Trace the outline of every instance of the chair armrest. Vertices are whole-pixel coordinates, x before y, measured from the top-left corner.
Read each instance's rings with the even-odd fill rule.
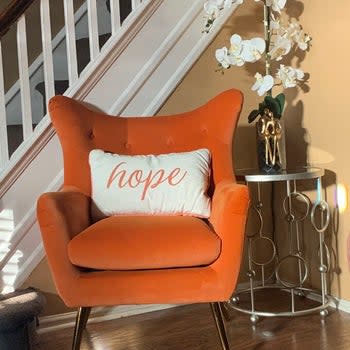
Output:
[[[228,181],[221,181],[216,187],[213,195],[211,215],[209,220],[218,234],[228,226],[235,227],[235,224],[232,220],[233,217],[239,216],[243,216],[246,218],[250,201],[248,189],[246,185],[237,184],[236,182]]]
[[[210,266],[221,275],[220,281],[229,281],[225,287],[227,287],[227,294],[232,293],[237,281],[243,252],[246,220],[250,201],[248,189],[246,185],[241,185],[231,181],[222,181],[216,187],[213,195],[211,216],[209,220],[214,230],[221,239],[222,243],[221,253],[218,259]]]
[[[86,228],[90,225],[90,198],[82,193],[77,189],[73,187],[63,187],[61,191],[55,192],[45,193],[40,196],[37,203],[37,216],[46,253],[49,265],[58,291],[62,297],[63,291],[67,291],[72,281],[78,278],[80,274],[79,269],[72,265],[69,260],[67,250],[67,244],[74,236]]]

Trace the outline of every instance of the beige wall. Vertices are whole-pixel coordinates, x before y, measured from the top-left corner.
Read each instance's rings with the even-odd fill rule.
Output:
[[[350,182],[350,168],[347,162],[349,142],[348,131],[350,127],[350,120],[345,116],[350,107],[350,102],[347,82],[350,76],[350,71],[347,61],[350,51],[349,45],[342,44],[350,41],[347,35],[349,28],[348,14],[350,13],[350,2],[346,0],[340,0],[335,2],[325,1],[320,7],[319,2],[314,0],[305,2],[305,10],[302,19],[313,34],[313,47],[303,65],[306,71],[310,72],[310,92],[300,96],[304,106],[303,111],[303,126],[307,131],[306,138],[309,145],[307,154],[310,163],[322,166],[328,170],[325,180],[327,187],[326,195],[329,202],[334,208],[335,204],[335,185],[340,183],[348,186]],[[347,256],[347,242],[349,237],[350,227],[349,209],[339,215],[339,228],[331,228],[337,262],[334,267],[335,272],[334,276],[333,293],[346,300],[350,300],[350,277]]]
[[[312,48],[306,56],[300,56],[292,61],[310,74],[308,89],[304,91],[289,91],[287,99],[288,103],[284,117],[287,136],[287,156],[289,165],[303,165],[307,163],[318,165],[327,169],[327,175],[324,180],[327,198],[333,210],[335,203],[335,183],[342,183],[348,186],[350,182],[350,168],[346,160],[349,144],[348,131],[350,127],[350,120],[348,116],[350,108],[348,81],[350,77],[349,67],[347,62],[350,54],[349,40],[347,35],[350,27],[348,19],[350,11],[350,2],[346,0],[328,1],[310,0],[306,1],[288,0],[289,5],[295,15],[303,10],[299,20],[312,37]],[[256,2],[247,0],[239,9],[204,53],[162,108],[159,114],[168,114],[188,110],[203,103],[221,91],[233,87],[241,89],[245,95],[245,102],[235,141],[235,163],[237,168],[255,166],[255,148],[254,127],[247,124],[247,113],[259,103],[258,97],[250,90],[255,70],[254,66],[229,69],[224,75],[215,72],[216,66],[214,55],[215,49],[228,44],[228,39],[234,31],[249,37],[261,32],[261,12]],[[339,228],[337,232],[331,227],[328,234],[332,241],[335,253],[332,290],[334,295],[350,301],[350,276],[347,258],[347,242],[350,231],[350,222],[349,209],[339,215]],[[52,291],[51,282],[46,285],[45,280],[50,280],[45,261],[32,275],[27,284],[35,284],[40,273],[40,287],[45,290]],[[316,233],[310,233],[310,240],[315,241]],[[315,191],[306,191],[313,198]],[[315,254],[315,250],[309,254]]]
[[[326,186],[325,195],[333,212],[336,205],[335,196],[336,183],[341,183],[348,186],[350,182],[350,168],[345,160],[348,150],[347,144],[349,139],[347,135],[350,125],[350,121],[346,116],[350,106],[350,102],[347,84],[350,74],[350,70],[347,64],[347,57],[350,53],[349,40],[346,34],[349,30],[348,14],[350,13],[350,1],[344,0],[334,2],[326,1],[320,6],[320,1],[312,0],[305,2],[293,0],[287,0],[293,14],[300,15],[300,21],[306,31],[312,35],[312,47],[309,53],[293,58],[292,62],[310,74],[309,83],[304,86],[302,90],[289,90],[287,99],[288,103],[284,116],[286,134],[287,159],[290,166],[310,164],[321,166],[327,170],[323,181]],[[249,90],[255,70],[250,67],[244,68],[232,68],[222,76],[214,71],[216,65],[214,57],[215,49],[227,45],[229,36],[235,32],[242,33],[246,38],[254,35],[261,22],[260,13],[255,12],[258,8],[256,3],[246,1],[227,24],[215,41],[202,56],[163,108],[164,113],[193,107],[226,88],[237,87],[245,93],[245,102],[235,142],[235,163],[238,168],[254,165],[254,128],[247,124],[246,118],[249,111],[257,105],[259,98]],[[339,215],[339,228],[330,225],[327,235],[333,246],[332,259],[332,294],[350,301],[350,277],[347,256],[347,244],[350,222],[349,211],[347,210]],[[308,257],[317,258],[316,233],[306,235],[315,249],[307,251]],[[307,183],[303,186],[311,198],[315,197],[314,191],[308,191],[312,184]],[[311,283],[318,284],[318,276],[313,272]],[[311,228],[307,221],[305,229]],[[278,219],[277,224],[282,224]],[[277,199],[281,196],[277,194]]]

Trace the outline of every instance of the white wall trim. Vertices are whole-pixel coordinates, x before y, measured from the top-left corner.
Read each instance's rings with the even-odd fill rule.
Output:
[[[127,87],[114,103],[107,113],[112,114],[121,114],[136,94],[144,84],[160,63],[173,47],[178,40],[178,38],[182,36],[186,29],[198,15],[202,10],[203,6],[202,0],[197,0],[197,2],[194,1],[191,7],[171,31],[149,60],[135,76],[130,82]]]
[[[331,306],[336,308],[337,309],[345,312],[350,313],[350,301],[344,300],[345,299],[341,299],[334,297],[333,296],[334,301],[334,305],[332,301]]]
[[[93,308],[90,316],[87,324],[97,323],[117,319],[124,317],[168,309],[179,306],[180,305],[166,304],[154,304],[152,305],[131,305],[107,307],[101,307]],[[75,324],[76,312],[69,312],[67,313],[49,316],[40,317],[40,326],[37,330],[39,334],[47,333],[52,331],[56,331],[59,329],[63,329],[69,327],[74,327]]]
[[[330,302],[329,306],[338,310],[344,311],[345,312],[350,313],[350,301],[329,295],[328,296]],[[316,301],[320,303],[322,303],[322,295],[315,292],[311,292],[306,295],[308,299]],[[237,291],[241,290],[245,290],[251,287],[249,282],[242,282],[244,283],[239,283],[237,286]]]
[[[350,301],[345,300],[340,298],[330,295],[328,296],[330,303],[330,307],[349,313],[350,313]],[[310,299],[321,303],[322,299],[321,295],[316,293],[311,293],[306,296]]]
[[[108,307],[100,307],[92,309],[92,312],[88,322],[89,324],[102,322],[145,313],[163,310],[176,307],[182,305],[166,304],[156,304],[152,305],[132,305]],[[74,327],[75,324],[76,312],[69,312],[61,314],[41,317],[40,320],[40,326],[37,333],[41,334],[69,327]],[[333,300],[329,306],[348,313],[350,313],[350,302],[342,299],[331,297]],[[320,295],[312,294],[307,297],[320,302]],[[244,289],[248,287],[250,283],[243,283],[238,285],[238,289]]]

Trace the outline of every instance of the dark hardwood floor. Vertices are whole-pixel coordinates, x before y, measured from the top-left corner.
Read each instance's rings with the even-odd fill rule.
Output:
[[[178,307],[171,309],[98,323],[88,324],[82,343],[81,350],[182,350],[188,349],[195,350],[221,350],[210,308],[208,304],[199,304]],[[319,350],[350,350],[350,314],[330,309],[329,315],[323,320],[318,313],[304,316],[289,318],[274,317],[262,319],[253,327],[247,315],[234,311],[229,312],[227,326],[232,350],[267,350]],[[67,328],[39,335],[36,349],[45,350],[49,349],[62,350],[70,350],[73,328]]]

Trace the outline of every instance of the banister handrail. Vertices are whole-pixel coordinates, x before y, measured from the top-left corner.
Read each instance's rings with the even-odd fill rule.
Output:
[[[12,0],[8,5],[0,14],[0,39],[4,36],[13,24],[17,22],[17,21],[21,16],[27,9],[35,0]]]

